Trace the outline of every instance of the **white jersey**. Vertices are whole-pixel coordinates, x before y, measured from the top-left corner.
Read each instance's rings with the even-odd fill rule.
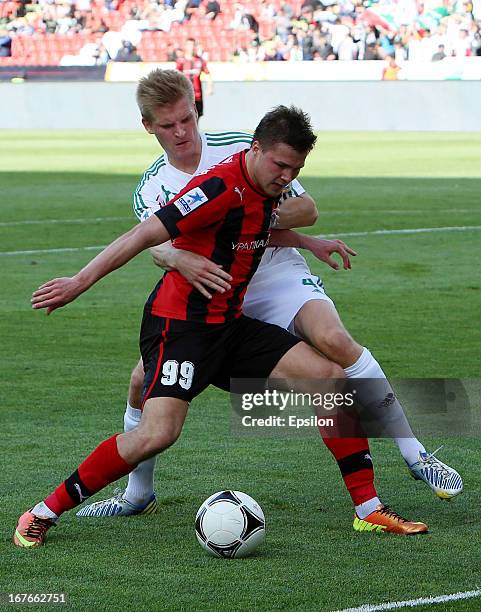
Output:
[[[221,133],[201,133],[201,140],[202,146],[199,164],[194,174],[185,173],[171,165],[166,154],[161,155],[144,173],[134,193],[133,200],[134,213],[140,221],[144,221],[162,207],[183,189],[193,176],[204,171],[228,157],[250,147],[252,135],[245,132],[225,132]]]
[[[133,200],[133,210],[139,221],[144,221],[166,204],[180,191],[181,191],[192,177],[218,163],[227,157],[250,147],[253,135],[246,132],[213,132],[201,133],[202,150],[199,164],[193,175],[179,170],[171,165],[166,154],[161,155],[144,173],[134,193]],[[278,297],[272,289],[272,282],[280,283],[282,279],[286,279],[286,272],[294,271],[305,276],[310,274],[306,261],[295,248],[268,248],[264,254],[259,266],[249,285],[244,301],[243,311],[250,316],[288,328],[298,309],[292,312],[294,306],[289,306],[289,301],[281,300],[284,305],[280,314]],[[284,193],[283,198],[298,196],[305,192],[300,183],[295,179]],[[275,308],[265,301],[266,292],[271,294],[270,299],[276,301]],[[264,294],[260,300],[259,291]]]

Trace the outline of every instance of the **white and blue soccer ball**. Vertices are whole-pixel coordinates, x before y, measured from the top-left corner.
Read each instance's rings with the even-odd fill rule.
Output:
[[[257,502],[247,494],[238,491],[226,490],[212,495],[203,502],[196,515],[195,529],[198,542],[205,550],[216,557],[229,558],[240,558],[250,555],[265,538],[265,519],[263,511]]]

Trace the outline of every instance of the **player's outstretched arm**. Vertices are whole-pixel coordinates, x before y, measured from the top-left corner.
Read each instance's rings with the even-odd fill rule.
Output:
[[[334,253],[338,253],[342,257],[344,270],[351,269],[350,255],[355,256],[358,254],[341,240],[330,240],[322,239],[297,233],[290,230],[279,230],[272,230],[268,246],[292,247],[305,249],[309,250],[312,254],[320,260],[326,263],[335,270],[339,270],[339,264],[330,256]]]
[[[231,288],[229,283],[232,279],[231,275],[224,271],[220,265],[213,262],[201,255],[173,247],[171,243],[167,243],[162,245],[154,247],[150,249],[154,262],[159,266],[165,270],[176,270],[203,295],[208,299],[212,298],[212,291],[223,293]]]
[[[54,279],[42,285],[33,293],[31,301],[33,309],[47,308],[47,314],[71,302],[88,289],[99,280],[114,270],[122,266],[146,248],[167,241],[170,237],[163,223],[155,215],[141,224],[137,225],[114,241],[92,260],[79,272],[75,276]]]
[[[277,211],[278,220],[275,227],[279,229],[287,229],[311,226],[317,221],[318,213],[315,202],[307,192],[301,193],[301,195],[287,198],[281,202],[281,204]]]

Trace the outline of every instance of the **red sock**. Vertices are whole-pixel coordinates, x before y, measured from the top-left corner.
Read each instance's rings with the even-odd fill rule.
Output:
[[[46,498],[44,504],[58,516],[64,512],[75,507],[110,483],[131,472],[137,466],[127,464],[118,452],[116,439],[119,434],[115,435],[101,443],[80,465],[78,469],[51,494]]]
[[[342,477],[354,504],[358,505],[378,496],[374,484],[374,473],[373,466],[370,454],[369,444],[367,438],[323,438],[324,442],[329,449],[336,460],[341,471]]]

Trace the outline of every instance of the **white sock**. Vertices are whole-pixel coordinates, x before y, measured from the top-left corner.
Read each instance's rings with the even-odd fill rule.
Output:
[[[361,504],[355,506],[355,510],[356,514],[359,518],[363,520],[370,514],[376,510],[376,508],[381,502],[378,497],[374,497]]]
[[[31,511],[33,515],[43,518],[48,518],[54,520],[58,520],[59,517],[42,501],[36,504]]]
[[[153,478],[156,459],[155,456],[142,462],[129,474],[127,487],[125,491],[124,496],[129,502],[135,505],[142,505],[150,499],[154,491],[153,486]],[[133,407],[127,402],[124,418],[124,432],[133,431],[139,424],[141,419],[142,411]]]
[[[387,380],[385,375],[380,365],[375,359],[367,348],[363,347],[363,351],[358,359],[355,363],[344,370],[347,378],[360,378],[369,379],[382,378]],[[401,405],[397,401],[398,409],[401,411],[400,418],[404,417],[407,429],[411,432],[408,437],[394,437],[394,440],[398,447],[405,461],[410,465],[419,460],[419,452],[426,452],[424,447],[415,436],[408,424]]]

